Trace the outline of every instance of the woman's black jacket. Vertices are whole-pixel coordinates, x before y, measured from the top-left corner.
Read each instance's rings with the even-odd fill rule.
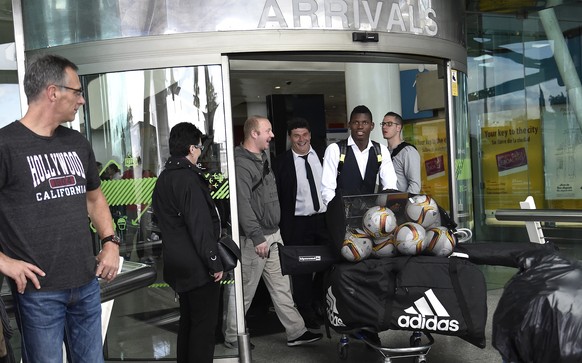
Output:
[[[178,293],[189,291],[202,286],[213,281],[212,273],[222,271],[222,266],[217,249],[217,241],[220,235],[220,218],[210,194],[207,183],[203,176],[203,170],[192,164],[188,159],[171,157],[167,162],[164,169],[158,178],[153,194],[153,210],[158,222],[162,235],[164,267],[163,272],[165,281]]]

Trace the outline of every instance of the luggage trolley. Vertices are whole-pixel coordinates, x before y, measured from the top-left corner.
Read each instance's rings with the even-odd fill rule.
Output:
[[[349,350],[350,338],[358,339],[383,356],[386,363],[400,358],[413,357],[418,362],[427,362],[427,356],[434,342],[433,333],[457,336],[480,348],[485,348],[485,327],[487,316],[485,279],[480,269],[466,258],[425,256],[401,256],[364,259],[356,263],[347,261],[340,253],[348,229],[362,227],[362,217],[369,208],[376,206],[389,207],[394,213],[399,225],[405,222],[404,208],[411,194],[397,192],[365,195],[343,196],[337,195],[328,205],[326,217],[331,246],[279,246],[282,274],[287,275],[325,271],[326,328],[330,328],[342,336],[337,346],[340,359],[347,359]],[[358,332],[362,330],[377,332],[389,330],[408,331],[411,335],[408,347],[380,347]],[[440,223],[446,230],[457,232],[456,225],[444,210],[437,205],[440,216]]]
[[[329,284],[325,284],[329,324],[341,337],[337,347],[339,357],[344,360],[348,358],[350,341],[350,337],[360,340],[383,357],[385,363],[390,363],[399,358],[415,358],[416,363],[427,363],[427,356],[434,342],[431,331],[424,329],[402,329],[398,325],[398,319],[394,317],[379,317],[383,322],[371,327],[365,324],[378,321],[378,317],[371,313],[366,315],[366,311],[374,311],[374,308],[358,307],[368,300],[374,300],[374,293],[350,304],[349,299],[358,299],[361,293],[366,293],[365,278],[360,281],[360,277],[369,275],[379,281],[394,279],[394,284],[369,284],[370,291],[377,290],[380,295],[392,295],[392,289],[396,303],[391,303],[390,298],[378,299],[374,304],[390,306],[389,310],[409,312],[418,310],[428,320],[437,321],[436,315],[443,315],[441,322],[445,322],[447,316],[456,318],[455,323],[463,326],[462,337],[476,345],[485,347],[484,326],[486,319],[486,290],[484,278],[481,272],[467,260],[454,258],[451,262],[445,257],[417,256],[382,257],[356,262],[348,262],[338,255],[335,263],[330,269]],[[371,208],[378,206],[387,208],[394,212],[397,226],[407,221],[404,211],[407,202],[411,195],[407,193],[379,193],[381,194],[346,196],[337,198],[328,205],[328,226],[332,240],[336,241],[333,249],[340,250],[341,246],[336,242],[345,240],[346,231],[358,229],[357,233],[362,232],[363,215]],[[437,281],[429,293],[430,297],[424,296],[428,293],[420,287],[409,286],[416,269],[425,264],[434,266],[436,275],[440,277],[445,270],[448,277],[450,269],[448,265],[455,266],[452,270],[469,269],[473,270],[468,275],[474,278],[474,290],[467,294],[478,292],[476,299],[481,299],[476,310],[480,322],[476,330],[472,323],[466,324],[465,319],[473,320],[465,308],[444,306],[437,296],[437,289],[442,299],[447,289],[462,294],[461,282],[453,282],[446,286]],[[408,330],[411,334],[408,347],[397,347],[379,346],[367,339],[362,330],[377,332],[385,330]],[[439,224],[453,231],[457,224],[435,203],[438,215]],[[348,315],[346,326],[338,327],[337,320],[331,322],[331,316],[336,312],[341,316],[342,311]],[[341,291],[345,281],[340,276],[353,276],[357,282]],[[427,275],[432,275],[430,268],[425,266],[418,272]],[[426,278],[421,285],[430,285],[430,278]],[[362,314],[362,321],[354,321],[354,317]],[[456,300],[457,296],[449,296],[448,302]],[[436,311],[434,318],[425,315]],[[351,314],[350,309],[358,310],[358,314]],[[455,332],[444,332],[448,335],[456,335]],[[339,286],[340,294],[333,290]],[[344,306],[340,307],[340,300],[344,300]],[[467,329],[471,330],[467,336]],[[432,309],[426,311],[420,309]]]
[[[376,351],[384,357],[384,363],[392,363],[393,359],[406,358],[416,358],[414,363],[426,363],[427,361],[426,355],[428,354],[434,341],[433,336],[429,333],[424,333],[428,339],[428,344],[421,344],[421,332],[413,332],[413,333],[410,339],[410,347],[393,348],[378,346],[369,341],[358,332],[354,333],[356,338],[364,342],[368,346]],[[343,333],[338,344],[338,354],[341,360],[347,360],[349,353],[349,336]]]

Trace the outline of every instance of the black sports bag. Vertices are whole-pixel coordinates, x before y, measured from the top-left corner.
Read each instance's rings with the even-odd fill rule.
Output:
[[[395,330],[423,331],[447,335],[457,336],[480,348],[485,347],[485,328],[487,316],[486,295],[486,286],[484,276],[478,268],[466,259],[428,256],[401,256],[392,258],[364,260],[358,263],[343,263],[334,265],[331,270],[326,288],[327,314],[330,326],[338,332],[345,332],[356,329],[368,328],[378,332],[390,329]]]

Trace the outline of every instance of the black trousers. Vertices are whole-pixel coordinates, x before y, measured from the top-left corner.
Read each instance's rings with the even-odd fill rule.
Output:
[[[180,315],[179,327],[177,341],[177,363],[209,363],[213,362],[215,343],[215,332],[218,319],[220,288],[220,283],[211,282],[201,287],[184,293],[179,293]]]
[[[306,314],[310,315],[314,312],[314,308],[317,308],[324,297],[323,284],[323,278],[322,274],[299,274],[291,275],[293,298],[299,310],[302,315]],[[289,241],[285,241],[285,245],[298,246],[327,245],[329,238],[324,213],[308,216],[294,216],[293,238]]]

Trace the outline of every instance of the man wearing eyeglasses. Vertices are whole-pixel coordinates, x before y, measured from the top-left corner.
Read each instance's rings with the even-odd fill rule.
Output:
[[[382,124],[381,122],[383,136],[387,141],[397,178],[397,190],[417,194],[421,192],[421,177],[420,156],[415,146],[402,140],[402,130],[403,120],[401,116],[394,112],[388,112],[384,117]]]
[[[377,193],[379,184],[380,190],[391,189],[396,189],[396,176],[387,147],[376,142],[370,140],[370,133],[374,127],[371,111],[365,105],[355,106],[351,113],[349,122],[350,136],[345,140],[331,144],[326,148],[323,165],[322,186],[322,194],[323,202],[326,206],[336,195],[336,189],[340,189],[343,195],[352,195]]]
[[[239,227],[241,234],[241,257],[245,313],[248,311],[255,294],[259,281],[263,278],[275,307],[275,311],[286,332],[288,347],[296,346],[314,342],[322,338],[322,334],[316,334],[307,330],[303,319],[295,306],[291,293],[289,277],[282,275],[277,244],[283,243],[279,229],[280,218],[281,214],[275,176],[269,165],[269,157],[267,151],[274,136],[270,121],[264,116],[253,116],[246,120],[243,128],[244,134],[244,142],[235,148],[236,184]],[[236,322],[234,317],[233,304],[229,303],[227,326],[225,333],[225,347],[232,348],[237,346]]]
[[[117,274],[119,265],[119,239],[115,236],[109,207],[100,187],[100,180],[94,153],[87,139],[78,132],[60,124],[74,120],[79,108],[85,103],[76,65],[66,59],[46,54],[27,67],[24,79],[24,88],[28,101],[28,109],[25,116],[0,130],[0,266],[0,272],[7,276],[14,296],[16,320],[21,334],[21,349],[24,362],[63,363],[63,341],[67,346],[68,359],[73,362],[103,362],[101,327],[101,304],[98,276],[111,282]],[[102,250],[95,256],[87,215],[101,237]]]

